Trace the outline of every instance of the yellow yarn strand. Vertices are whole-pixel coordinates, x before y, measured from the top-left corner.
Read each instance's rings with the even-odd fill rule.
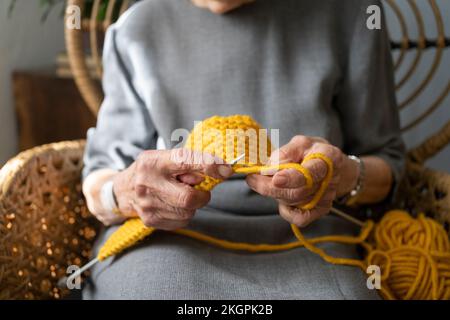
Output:
[[[359,267],[365,272],[369,265],[378,265],[382,271],[380,294],[387,299],[450,299],[450,245],[448,236],[443,227],[435,221],[422,215],[415,219],[404,211],[397,210],[386,213],[382,220],[376,225],[370,220],[366,222],[358,236],[332,235],[306,239],[296,225],[290,225],[297,241],[283,244],[256,244],[235,242],[216,238],[193,230],[181,229],[172,232],[228,250],[255,252],[276,252],[302,247],[318,255],[328,263]],[[224,143],[227,129],[252,129],[259,130],[261,126],[248,116],[235,115],[228,117],[214,117],[207,119],[195,127],[187,141],[186,147],[194,150],[205,151],[229,161],[241,152],[235,141]],[[254,158],[263,142],[258,136],[257,146],[250,147],[246,143],[245,150],[245,165],[239,164],[233,166],[234,172],[245,174],[255,174],[267,171],[275,171],[287,169],[295,169],[305,177],[306,187],[313,187],[313,178],[304,165],[308,160],[319,159],[327,164],[327,174],[310,203],[302,206],[303,211],[313,209],[321,199],[333,176],[333,162],[323,154],[311,154],[305,157],[301,164],[291,163],[274,166],[263,166],[259,159],[254,163],[250,163],[250,159]],[[118,254],[153,233],[155,229],[144,225],[140,219],[135,218],[127,221],[108,239],[99,252],[97,258],[101,261],[111,256]],[[331,256],[315,245],[330,242],[355,245],[361,245],[367,252],[365,260],[360,260]],[[222,181],[206,176],[204,181],[194,188],[200,190],[209,191]],[[270,150],[271,146],[268,138],[264,136],[266,145]],[[216,139],[222,135],[220,141],[225,147],[218,146]],[[230,147],[231,151],[225,148]]]

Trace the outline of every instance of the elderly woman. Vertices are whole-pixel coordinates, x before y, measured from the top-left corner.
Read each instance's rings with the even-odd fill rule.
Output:
[[[282,243],[294,240],[288,222],[302,227],[306,237],[328,234],[343,234],[355,231],[349,223],[327,214],[335,200],[371,205],[389,198],[402,170],[404,149],[400,135],[389,46],[384,24],[381,30],[370,30],[366,27],[367,7],[380,2],[373,0],[322,1],[294,0],[146,0],[135,5],[108,31],[104,53],[104,99],[96,128],[89,131],[85,161],[83,189],[91,212],[108,227],[98,240],[97,249],[124,219],[138,216],[149,226],[170,231],[184,226],[232,241],[259,243]],[[365,274],[357,268],[330,265],[317,256],[302,248],[279,253],[255,254],[227,251],[169,233],[161,232],[128,251],[96,267],[83,293],[86,299],[312,299],[340,299],[377,298],[377,292],[367,288]],[[249,114],[266,128],[279,129],[280,148],[274,153],[283,162],[300,162],[308,154],[320,152],[331,158],[336,169],[334,178],[316,207],[311,210],[297,210],[296,205],[306,203],[311,197],[303,176],[294,170],[282,170],[270,176],[256,174],[245,177],[232,177],[230,165],[208,162],[190,163],[190,152],[183,152],[186,161],[173,161],[178,141],[171,141],[171,133],[178,128],[192,129],[195,122],[211,115]],[[304,165],[311,171],[316,189],[327,173],[326,164],[320,160],[311,160]],[[193,185],[202,181],[204,174],[227,179],[210,193],[194,189]],[[356,257],[355,248],[328,244],[323,247],[331,255]]]

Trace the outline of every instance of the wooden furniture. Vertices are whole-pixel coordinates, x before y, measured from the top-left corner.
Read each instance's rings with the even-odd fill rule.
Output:
[[[59,298],[67,293],[57,288],[56,283],[67,265],[74,263],[80,265],[86,262],[98,224],[89,217],[80,188],[80,174],[84,144],[81,140],[48,145],[29,150],[10,160],[0,172],[0,298]],[[437,172],[424,167],[425,160],[435,155],[450,142],[450,120],[444,127],[409,151],[407,173],[401,184],[396,206],[414,213],[423,212],[447,226],[450,222],[450,174]],[[403,35],[401,40],[392,40],[393,50],[400,50],[395,66],[397,71],[407,51],[415,52],[415,62],[397,84],[398,89],[414,77],[416,68],[425,50],[433,50],[434,60],[426,77],[405,101],[400,101],[400,109],[406,108],[419,96],[430,82],[438,67],[445,67],[440,64],[442,54],[449,42],[444,33],[444,23],[437,3],[433,0],[427,2],[435,17],[438,34],[438,39],[426,39],[423,20],[415,0],[407,2],[414,14],[419,30],[419,39],[410,39],[402,11],[395,0],[384,0],[385,4],[395,12],[399,18]],[[112,23],[111,14],[115,6],[126,7],[128,1],[109,0],[106,19],[102,24],[97,19],[98,8],[104,0],[94,0],[91,20],[83,22],[84,30],[66,30],[67,49],[78,87],[93,113],[97,113],[102,97],[102,92],[90,75],[85,62],[86,52],[91,52],[97,62],[99,75],[101,73],[100,52],[97,46],[100,35]],[[403,129],[410,130],[440,105],[450,90],[450,80],[448,86],[429,106],[425,106],[423,114]],[[90,36],[91,51],[87,51],[84,45],[83,38],[87,31]],[[78,5],[84,9],[84,0],[68,0],[68,5]]]
[[[84,139],[88,128],[95,126],[95,118],[90,111],[78,90],[73,79],[63,78],[58,77],[51,71],[17,71],[13,73],[13,89],[16,113],[18,121],[19,137],[19,147],[21,151],[40,145],[55,142],[67,140]]]

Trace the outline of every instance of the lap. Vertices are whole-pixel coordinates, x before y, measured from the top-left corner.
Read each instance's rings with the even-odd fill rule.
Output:
[[[252,253],[229,251],[174,234],[163,232],[157,232],[137,246],[117,256],[99,264],[94,268],[83,292],[83,298],[88,299],[376,299],[379,295],[374,291],[368,290],[366,286],[366,278],[362,270],[352,267],[330,265],[304,248],[272,253]],[[249,242],[282,243],[294,240],[288,224],[277,216],[250,217],[230,215],[216,210],[200,210],[192,223],[191,228],[222,238],[235,241]],[[347,223],[333,217],[326,217],[309,228],[305,232],[307,237],[315,236],[320,233],[329,234],[350,232]],[[355,257],[355,247],[328,244],[323,247],[328,253],[338,256]],[[113,227],[108,229],[98,238],[97,247],[117,228]]]

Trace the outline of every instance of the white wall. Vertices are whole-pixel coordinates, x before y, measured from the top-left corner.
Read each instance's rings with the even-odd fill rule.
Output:
[[[12,16],[8,19],[8,9],[10,0],[0,0],[0,167],[9,158],[17,153],[17,145],[16,122],[14,110],[11,83],[11,72],[17,69],[26,70],[50,67],[54,64],[56,55],[64,49],[63,21],[60,17],[60,8],[55,9],[44,24],[40,22],[42,10],[39,9],[39,0],[18,0]]]

